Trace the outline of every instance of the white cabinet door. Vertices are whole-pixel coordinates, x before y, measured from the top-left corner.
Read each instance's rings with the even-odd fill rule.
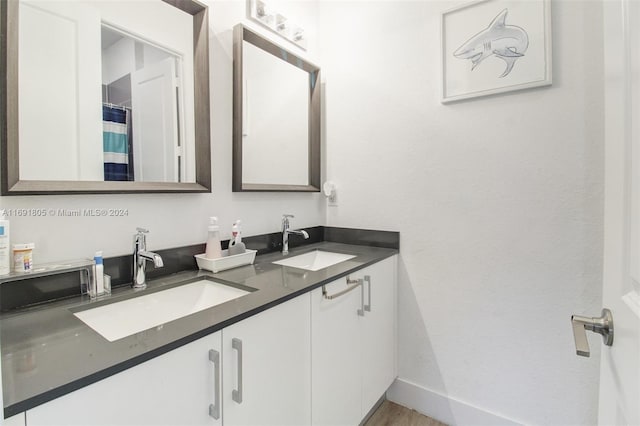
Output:
[[[391,385],[396,376],[396,267],[397,257],[394,256],[365,269],[362,273],[370,277],[370,281],[365,281],[365,315],[362,319],[362,356],[361,360],[362,372],[362,417],[364,417]]]
[[[219,394],[214,392],[215,374],[214,364],[210,359],[210,350],[221,352],[221,331],[176,349],[132,368],[27,411],[26,420],[28,426],[45,425],[105,425],[222,425],[221,420],[216,420],[209,415],[209,408]]]
[[[223,397],[225,426],[242,425],[280,426],[291,425],[309,425],[311,417],[311,386],[310,295],[305,294],[223,329],[223,376],[224,386]]]
[[[362,286],[354,285],[348,286],[346,277],[324,286],[329,297],[352,288],[352,290],[330,300],[322,296],[322,287],[312,291],[312,351],[313,355],[312,378],[312,393],[313,397],[312,416],[312,425],[357,425],[361,419],[361,343],[359,318],[358,310],[362,309],[363,291]]]
[[[25,426],[25,413],[21,413],[19,414],[3,420],[1,418],[0,420],[0,425],[7,426]]]
[[[357,425],[381,398],[396,376],[396,269],[397,255],[352,274],[349,278],[357,280],[369,277],[362,285],[347,284],[347,277],[335,281],[325,286],[327,296],[337,296],[330,299],[323,296],[322,287],[312,292],[312,351],[313,355],[312,376],[312,424],[317,426],[336,425]]]

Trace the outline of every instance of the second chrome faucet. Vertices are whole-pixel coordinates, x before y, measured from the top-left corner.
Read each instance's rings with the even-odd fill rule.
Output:
[[[161,256],[156,253],[147,251],[146,248],[146,235],[149,231],[142,228],[137,228],[137,232],[134,237],[133,258],[133,270],[132,287],[140,289],[146,287],[146,262],[149,261],[153,262],[156,268],[163,267],[164,265]]]
[[[283,255],[287,255],[289,252],[288,248],[289,234],[293,234],[302,236],[305,240],[309,238],[309,234],[304,230],[291,230],[290,227],[289,219],[294,217],[294,215],[288,214],[284,214],[282,218],[282,232],[283,236],[282,245],[283,246],[282,253]]]

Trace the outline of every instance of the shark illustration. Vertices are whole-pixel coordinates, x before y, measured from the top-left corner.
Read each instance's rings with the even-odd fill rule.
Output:
[[[508,13],[508,9],[503,9],[493,20],[486,29],[474,35],[455,51],[453,54],[456,58],[463,59],[469,59],[472,63],[472,70],[476,68],[483,60],[491,56],[495,56],[506,62],[506,68],[500,78],[507,76],[512,70],[516,61],[524,55],[528,47],[529,42],[527,32],[523,29],[514,25],[506,25],[505,21]]]

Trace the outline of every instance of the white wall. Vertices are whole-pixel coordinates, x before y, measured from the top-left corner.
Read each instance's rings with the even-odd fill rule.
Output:
[[[123,37],[108,48],[102,50],[102,85],[108,85],[130,73],[136,70],[135,61],[135,44],[134,39],[127,37]]]
[[[35,208],[54,209],[113,208],[128,209],[128,216],[115,218],[86,217],[11,217],[12,243],[35,242],[34,260],[38,263],[93,256],[94,251],[102,249],[106,257],[131,253],[133,235],[137,226],[147,227],[151,232],[148,238],[149,250],[167,248],[205,242],[209,215],[219,215],[222,238],[230,238],[232,221],[242,218],[244,236],[279,231],[281,214],[291,213],[297,216],[292,223],[295,228],[325,224],[325,199],[318,193],[231,193],[232,120],[232,27],[245,18],[245,1],[208,1],[210,26],[212,180],[213,184],[212,194],[162,194],[43,196],[0,197],[0,208]],[[316,29],[316,3],[283,3],[280,8],[283,12],[298,15],[315,39]],[[309,55],[313,54],[315,45],[309,45]]]
[[[356,2],[319,2],[320,58],[326,83],[327,177],[338,185],[338,207],[328,207],[328,225],[401,231],[401,260],[399,270],[399,371],[402,381],[414,392],[416,408],[437,407],[431,414],[453,424],[481,424],[481,411],[526,424],[594,424],[596,420],[600,339],[592,339],[592,358],[576,358],[570,323],[571,313],[599,313],[601,306],[602,199],[603,181],[603,53],[601,4],[593,1],[553,1],[553,87],[445,105],[439,103],[439,13],[459,3],[427,1],[360,1]],[[477,417],[464,417],[461,406],[476,410]]]

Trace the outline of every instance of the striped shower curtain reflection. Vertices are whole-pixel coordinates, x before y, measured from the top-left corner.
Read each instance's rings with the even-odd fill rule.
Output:
[[[104,165],[104,181],[125,181],[129,180],[130,171],[129,168],[129,156],[128,125],[129,113],[125,108],[116,106],[107,105],[103,105],[103,143]]]

